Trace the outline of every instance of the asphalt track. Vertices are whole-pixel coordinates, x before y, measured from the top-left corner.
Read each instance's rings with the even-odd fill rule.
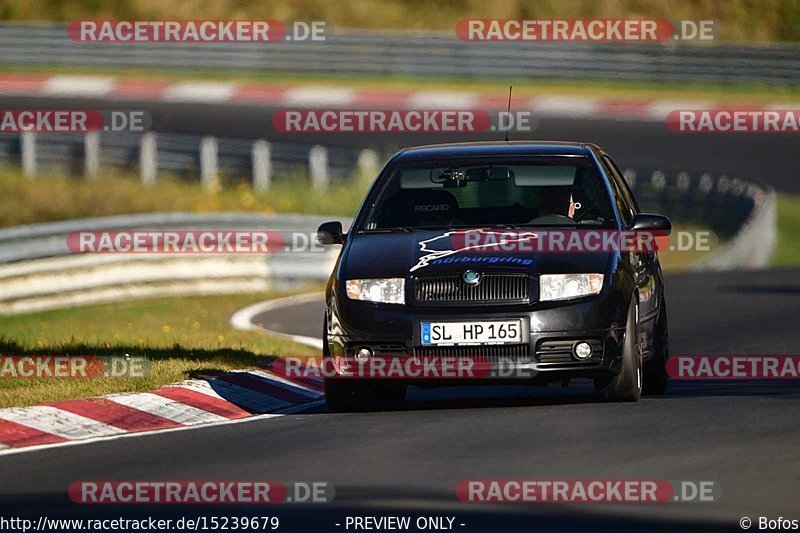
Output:
[[[281,531],[344,531],[345,516],[421,515],[454,516],[457,531],[553,531],[557,530],[674,531],[740,531],[740,517],[800,518],[800,382],[675,382],[664,397],[646,398],[635,404],[594,404],[588,387],[446,389],[412,393],[408,403],[374,413],[332,415],[322,410],[241,424],[116,440],[0,457],[0,503],[4,515],[103,516],[277,514],[282,519]],[[800,337],[796,314],[800,306],[800,270],[683,274],[666,277],[673,354],[797,354]],[[681,136],[668,132],[662,124],[551,119],[541,122],[538,138],[591,139],[608,148],[621,164],[722,171],[765,181],[784,191],[797,191],[798,153],[794,136]],[[96,479],[227,479],[325,480],[337,486],[334,503],[316,507],[284,505],[273,508],[88,508],[70,503],[64,492],[73,481]],[[714,480],[722,486],[722,500],[713,503],[617,504],[467,504],[457,501],[454,488],[459,480],[489,478]],[[159,131],[202,131],[233,136],[271,136],[270,110],[200,105],[150,106]],[[257,322],[288,333],[319,336],[322,304],[313,303],[260,315]],[[337,144],[356,142],[349,138],[336,138]],[[434,139],[418,138],[408,144],[420,144]]]
[[[347,516],[425,515],[454,516],[461,531],[510,531],[535,524],[536,530],[649,530],[682,531],[736,530],[741,516],[796,517],[800,432],[800,382],[674,382],[666,396],[644,399],[636,404],[594,404],[588,386],[534,388],[520,387],[413,391],[407,403],[375,413],[334,415],[322,410],[250,423],[52,449],[0,459],[0,506],[16,515],[78,516],[87,513],[86,507],[73,504],[65,497],[66,486],[77,480],[118,479],[241,479],[326,480],[337,486],[334,503],[313,508],[285,506],[257,510],[256,514],[277,513],[286,531],[337,531]],[[769,353],[793,354],[800,338],[793,314],[800,302],[798,271],[676,275],[667,277],[672,349],[675,354]],[[716,480],[723,494],[719,502],[622,505],[552,504],[464,504],[455,499],[455,485],[459,480],[488,478]],[[256,322],[291,333],[318,335],[322,310],[321,300],[256,316]],[[192,514],[198,509],[124,508],[91,508],[91,516],[126,516]],[[253,508],[201,510],[205,514],[254,513]]]

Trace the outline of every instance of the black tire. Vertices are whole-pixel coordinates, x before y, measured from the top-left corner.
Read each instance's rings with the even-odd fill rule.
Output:
[[[654,328],[653,350],[654,352],[652,358],[644,366],[644,371],[643,394],[648,396],[659,395],[664,395],[668,385],[669,378],[666,366],[669,355],[668,328],[666,302],[662,296],[661,307]]]
[[[369,410],[373,400],[372,388],[366,383],[356,378],[348,378],[328,378],[324,380],[325,396],[326,404],[330,412],[357,412]]]
[[[329,411],[334,412],[351,412],[368,410],[372,400],[371,390],[364,381],[354,378],[324,378],[324,385],[325,400]],[[323,322],[323,358],[331,358],[330,350],[327,333],[327,315]],[[332,368],[332,365],[325,364],[323,368]]]
[[[628,313],[625,334],[623,341],[623,354],[620,372],[612,378],[596,379],[594,383],[596,394],[600,400],[611,402],[635,402],[640,399],[642,391],[642,363],[639,345],[639,331],[637,298],[634,294]]]
[[[407,384],[402,382],[381,380],[378,380],[373,386],[372,392],[374,401],[386,404],[398,404],[404,401],[407,393]]]

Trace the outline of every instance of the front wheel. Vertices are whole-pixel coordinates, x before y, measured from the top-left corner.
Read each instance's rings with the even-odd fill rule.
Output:
[[[329,378],[324,381],[326,402],[330,412],[352,412],[367,411],[376,406],[396,405],[404,401],[407,389],[406,383],[382,380],[372,380],[356,378]]]
[[[372,400],[372,390],[366,383],[356,378],[330,378],[324,380],[324,388],[326,404],[330,412],[356,412],[369,410]]]
[[[407,393],[407,386],[405,383],[388,380],[377,380],[378,382],[373,385],[373,399],[377,402],[391,405],[400,403],[404,401]]]
[[[667,389],[669,377],[666,367],[667,361],[669,357],[669,351],[667,317],[666,304],[662,296],[661,306],[654,329],[653,350],[654,352],[652,358],[644,366],[644,386],[643,393],[648,396],[653,395],[664,395]]]
[[[638,308],[636,296],[634,294],[628,313],[623,348],[623,354],[620,372],[612,378],[595,379],[595,393],[602,401],[617,402],[634,402],[640,399],[642,391],[642,377],[643,371],[639,343]]]
[[[326,404],[330,412],[351,412],[368,410],[372,399],[372,392],[364,381],[352,378],[325,378],[324,383],[324,391]],[[329,359],[331,355],[328,340],[327,314],[323,321],[323,359]],[[331,364],[323,367],[332,368]]]

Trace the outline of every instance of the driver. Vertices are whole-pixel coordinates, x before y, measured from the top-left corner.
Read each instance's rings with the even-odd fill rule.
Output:
[[[538,206],[539,216],[558,215],[567,216],[573,219],[575,212],[575,202],[572,200],[571,187],[565,187],[551,186],[543,189],[540,194],[540,200]]]

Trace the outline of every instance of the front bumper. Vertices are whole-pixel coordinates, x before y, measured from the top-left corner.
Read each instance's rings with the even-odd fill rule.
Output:
[[[413,357],[417,360],[471,358],[485,368],[488,364],[490,372],[480,371],[480,382],[499,380],[539,384],[576,378],[593,378],[606,377],[619,373],[628,303],[609,291],[598,295],[569,302],[549,302],[512,306],[486,306],[435,308],[379,304],[332,297],[329,301],[328,332],[327,339],[331,358],[346,365],[354,361],[354,355],[361,347],[369,347],[375,355],[400,359]],[[419,329],[421,321],[485,320],[521,318],[529,331],[527,343],[512,345],[422,346],[419,340]],[[428,376],[423,379],[412,378],[405,380],[424,384],[472,384],[473,380],[463,376],[453,380]],[[581,361],[573,355],[572,348],[577,341],[588,341],[594,350],[590,358]]]

